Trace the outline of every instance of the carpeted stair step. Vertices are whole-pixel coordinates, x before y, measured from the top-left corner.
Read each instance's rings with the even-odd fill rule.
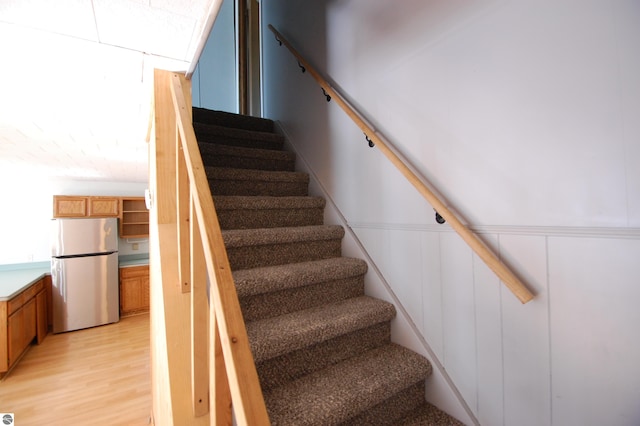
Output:
[[[405,417],[399,420],[394,424],[398,426],[422,426],[426,425],[449,426],[464,426],[464,424],[426,401],[424,401],[421,405]]]
[[[216,196],[214,200],[219,222],[222,229],[242,229],[283,227],[317,225],[322,225],[325,204],[325,200],[320,197],[280,197],[258,196]]]
[[[390,322],[395,316],[395,308],[390,303],[363,296],[275,317],[251,322],[247,322],[247,330],[259,375],[264,389],[273,387],[352,357],[390,342]]]
[[[256,117],[241,115],[238,114],[195,107],[193,107],[193,122],[196,123],[211,124],[228,127],[249,130],[264,132],[274,132],[274,122],[268,119]]]
[[[309,374],[389,343],[391,338],[391,322],[382,322],[317,344],[256,363],[256,366],[263,391],[280,386]]]
[[[315,372],[265,392],[265,401],[272,425],[330,425],[351,424],[350,419],[356,418],[368,410],[374,408],[390,398],[394,398],[397,394],[425,380],[431,372],[431,366],[425,358],[407,349],[394,344],[388,344]],[[381,423],[385,422],[384,418],[380,418]]]
[[[212,143],[200,143],[199,146],[203,161],[206,166],[246,169],[275,170],[286,171],[294,171],[295,167],[295,154],[287,151],[281,151],[250,148],[216,144]]]
[[[194,130],[199,143],[212,143],[235,146],[272,150],[282,150],[284,143],[284,137],[278,134],[231,128],[208,124],[194,123]]]
[[[359,259],[343,257],[336,257],[314,261],[240,270],[233,273],[237,291],[245,321],[252,321],[280,315],[364,295],[364,275],[367,270],[367,263]]]
[[[282,355],[289,352],[311,346],[342,335],[393,319],[396,313],[394,306],[387,302],[366,296],[361,296],[288,314],[247,323],[247,331],[251,344],[251,348],[255,361],[259,362]]]
[[[369,425],[384,426],[396,426],[403,419],[414,414],[416,411],[421,409],[425,403],[425,381],[421,381],[402,390],[374,407],[370,408],[356,417],[354,417],[343,423],[344,425],[355,426],[365,426]],[[427,424],[440,425],[437,423],[424,423]]]
[[[209,167],[205,167],[206,172],[213,196],[220,195],[273,196],[304,196],[308,195],[308,189],[309,177],[306,173],[282,171],[270,171]]]
[[[341,226],[329,225],[315,226],[229,230],[222,231],[227,253],[232,270],[236,270],[301,262],[341,256],[341,241],[344,235],[344,230]]]

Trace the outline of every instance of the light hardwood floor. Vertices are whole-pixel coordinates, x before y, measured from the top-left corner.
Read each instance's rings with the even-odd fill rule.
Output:
[[[0,382],[0,412],[14,412],[16,425],[148,425],[151,409],[149,315],[145,314],[121,319],[118,323],[72,332],[47,336],[42,344],[31,347],[13,371]]]

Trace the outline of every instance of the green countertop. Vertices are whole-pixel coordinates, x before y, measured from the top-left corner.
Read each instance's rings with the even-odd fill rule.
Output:
[[[13,265],[14,269],[3,268],[0,272],[0,302],[9,300],[31,285],[50,273],[50,266],[49,262],[38,262],[36,263]]]
[[[124,255],[119,257],[119,267],[128,267],[145,265],[149,265],[149,259],[148,254],[143,254],[139,255]]]
[[[29,263],[6,265],[0,265],[0,302],[9,300],[51,272],[50,262],[33,262]],[[149,264],[148,254],[143,254],[139,255],[125,255],[119,257],[119,267],[129,267]]]

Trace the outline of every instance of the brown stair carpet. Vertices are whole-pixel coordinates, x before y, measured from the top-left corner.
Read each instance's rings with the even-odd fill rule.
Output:
[[[194,126],[217,211],[268,412],[272,425],[459,425],[459,422],[425,401],[425,381],[431,373],[431,364],[421,356],[390,341],[390,324],[396,313],[394,305],[364,295],[364,276],[368,268],[364,261],[341,256],[342,227],[323,224],[325,201],[321,198],[308,196],[309,175],[295,171],[295,155],[282,150],[284,139],[274,132],[274,123],[270,120],[193,108]]]

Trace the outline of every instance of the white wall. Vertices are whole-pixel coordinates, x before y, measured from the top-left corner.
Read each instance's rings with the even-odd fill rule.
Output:
[[[640,425],[640,332],[640,311],[633,304],[640,294],[638,282],[640,245],[640,3],[634,0],[541,2],[484,0],[480,2],[352,0],[317,1],[263,0],[264,24],[271,23],[340,88],[449,201],[536,293],[536,299],[523,307],[446,225],[435,225],[432,210],[375,149],[369,149],[361,132],[353,126],[334,103],[327,104],[311,77],[300,72],[294,59],[264,31],[264,104],[266,117],[278,119],[385,277],[480,422],[485,425]]]
[[[148,185],[144,183],[81,181],[30,179],[28,170],[22,175],[5,175],[0,172],[0,197],[3,201],[0,211],[0,265],[50,261],[50,223],[53,211],[53,195],[87,195],[144,196],[144,191]],[[148,242],[140,242],[138,250],[134,251],[132,245],[121,239],[119,245],[119,254],[137,254],[148,253]]]
[[[236,47],[235,4],[234,0],[224,0],[192,78],[192,102],[194,106],[230,112],[239,112],[238,95]]]

